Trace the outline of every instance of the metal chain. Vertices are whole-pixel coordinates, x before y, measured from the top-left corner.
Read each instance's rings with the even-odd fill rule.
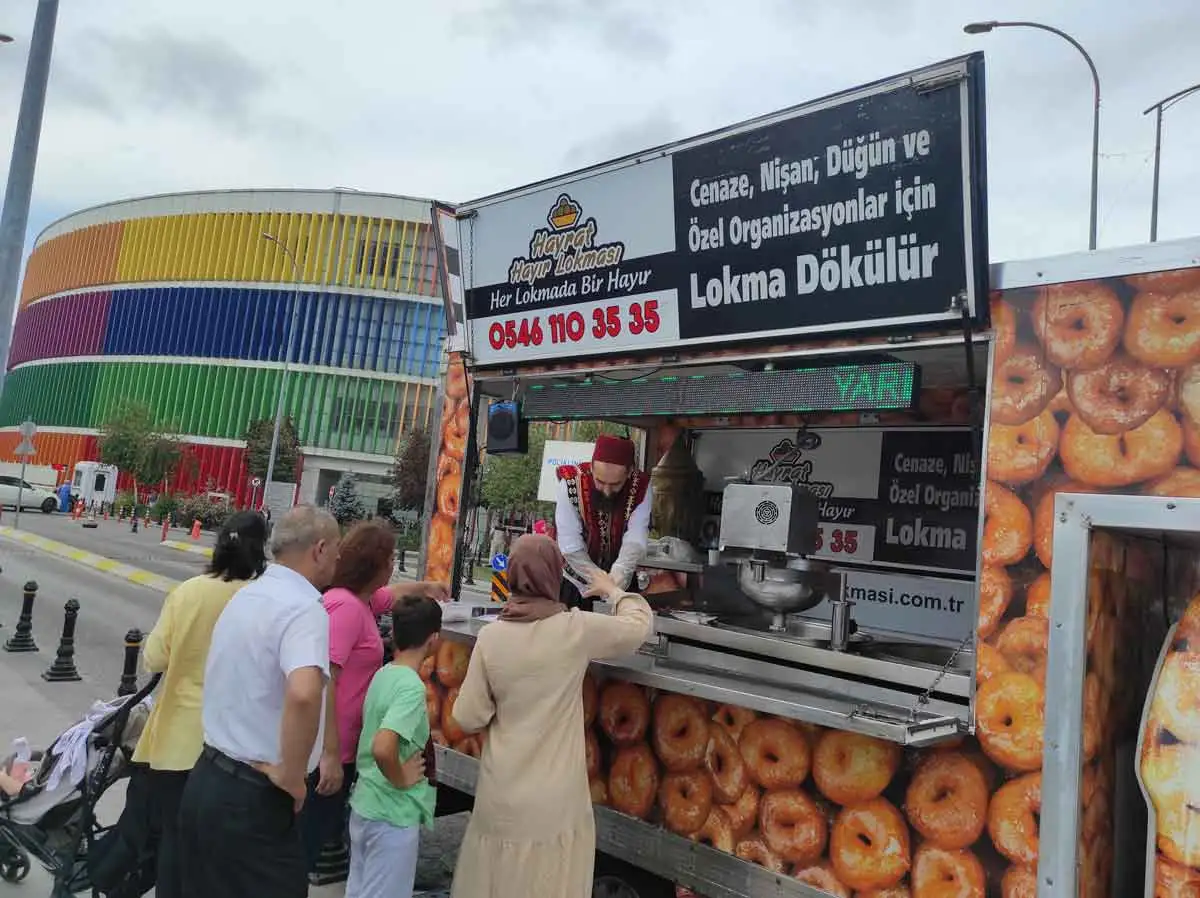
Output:
[[[968,633],[955,648],[937,675],[930,684],[916,700],[910,710],[908,720],[910,724],[915,722],[919,706],[927,705],[933,693],[949,671],[966,645],[972,640],[974,634]]]

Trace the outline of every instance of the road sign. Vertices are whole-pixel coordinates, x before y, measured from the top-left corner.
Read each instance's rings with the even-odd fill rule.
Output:
[[[18,446],[14,449],[14,454],[21,457],[27,457],[35,455],[36,451],[32,441],[37,431],[36,425],[32,420],[27,419],[19,426],[18,431],[22,439]]]
[[[507,570],[508,564],[508,556],[502,553],[499,553],[492,557],[490,564],[492,570],[499,573]]]
[[[251,482],[253,488],[261,487],[263,481],[258,477],[254,477]]]
[[[494,602],[503,603],[508,601],[510,594],[506,571],[501,570],[493,573],[490,585],[490,599]]]

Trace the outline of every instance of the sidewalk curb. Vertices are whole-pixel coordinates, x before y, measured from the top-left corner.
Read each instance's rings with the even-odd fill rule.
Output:
[[[42,551],[164,593],[168,593],[178,585],[178,581],[54,540],[34,534],[18,531],[9,526],[0,526],[0,538],[27,545]]]
[[[213,553],[213,548],[195,543],[186,542],[168,539],[160,542],[160,546],[200,555],[211,558]]]

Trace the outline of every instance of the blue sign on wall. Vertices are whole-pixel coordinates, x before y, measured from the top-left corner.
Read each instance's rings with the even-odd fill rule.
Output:
[[[490,564],[492,570],[496,572],[503,572],[507,570],[508,562],[508,556],[502,553],[499,553],[492,557]]]

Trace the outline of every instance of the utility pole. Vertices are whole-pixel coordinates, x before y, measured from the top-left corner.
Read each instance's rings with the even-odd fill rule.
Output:
[[[0,216],[0,389],[6,376],[23,251],[47,88],[58,9],[58,0],[38,0],[3,206]]]

